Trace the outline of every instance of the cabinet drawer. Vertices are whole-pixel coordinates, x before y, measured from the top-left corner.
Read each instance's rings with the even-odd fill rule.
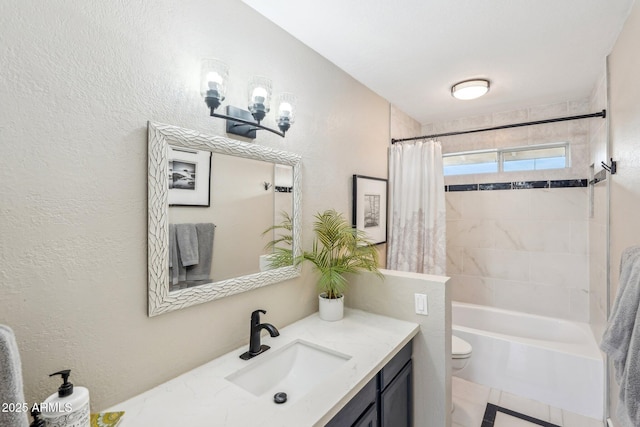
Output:
[[[368,410],[362,416],[352,427],[378,427],[378,423],[377,408],[375,404],[372,404]]]
[[[376,401],[377,389],[377,377],[375,377],[367,383],[360,392],[349,401],[346,406],[327,423],[325,427],[339,427],[352,426],[362,415],[369,406]]]
[[[398,352],[380,372],[380,391],[384,390],[393,380],[411,358],[412,354],[412,341],[410,341]]]

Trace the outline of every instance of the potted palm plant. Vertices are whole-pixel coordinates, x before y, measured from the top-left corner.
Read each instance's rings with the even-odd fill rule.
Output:
[[[348,273],[356,273],[362,271],[371,271],[381,276],[378,267],[378,254],[376,249],[366,237],[364,232],[353,227],[341,214],[332,209],[316,215],[313,229],[315,234],[311,251],[304,251],[299,260],[306,260],[311,262],[320,275],[317,285],[320,291],[319,300],[319,314],[322,319],[332,321],[343,318],[344,292],[347,286],[347,281],[344,275]]]
[[[318,297],[320,318],[331,321],[342,319],[344,311],[344,292],[347,287],[347,280],[344,274],[362,271],[372,271],[382,276],[378,268],[378,251],[367,239],[364,232],[351,226],[341,213],[331,209],[316,214],[313,226],[314,236],[311,251],[304,251],[297,261],[309,261],[320,274],[317,285],[320,292]]]
[[[314,237],[311,250],[305,251],[298,257],[292,260],[290,248],[286,247],[275,250],[271,265],[277,267],[284,265],[298,264],[304,261],[309,261],[320,274],[317,284],[319,291],[319,315],[323,320],[334,321],[343,318],[344,302],[344,292],[347,286],[345,274],[363,271],[370,271],[382,276],[378,269],[378,254],[376,248],[366,238],[364,232],[355,229],[341,214],[332,209],[315,215],[314,228]],[[278,243],[287,243],[286,234],[270,242],[269,246],[276,248]],[[288,224],[285,217],[283,224],[270,229],[290,230],[290,218]]]

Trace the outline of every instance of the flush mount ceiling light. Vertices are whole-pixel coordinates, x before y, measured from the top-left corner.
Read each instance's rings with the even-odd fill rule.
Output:
[[[488,80],[482,79],[474,79],[460,82],[456,84],[451,87],[451,92],[452,96],[458,99],[465,100],[469,100],[477,98],[485,94],[489,91],[490,83]]]
[[[210,111],[210,116],[225,119],[227,123],[226,131],[230,133],[253,139],[256,137],[256,130],[265,130],[284,137],[286,133],[294,122],[294,115],[296,100],[295,96],[289,93],[283,93],[278,98],[275,120],[280,131],[265,126],[260,123],[271,110],[272,90],[272,84],[268,78],[257,76],[250,79],[248,87],[248,111],[230,105],[226,106],[226,115],[214,112],[225,99],[229,70],[226,64],[216,59],[206,59],[202,61],[201,78],[201,93]]]

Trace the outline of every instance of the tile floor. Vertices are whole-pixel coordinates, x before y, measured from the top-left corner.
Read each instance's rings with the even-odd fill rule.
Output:
[[[604,427],[603,422],[566,411],[548,405],[467,381],[453,376],[452,380],[453,398],[456,409],[452,415],[452,427],[481,427],[487,403],[491,403],[528,416],[562,427]],[[498,411],[495,420],[494,427],[539,427],[541,426],[509,415]]]

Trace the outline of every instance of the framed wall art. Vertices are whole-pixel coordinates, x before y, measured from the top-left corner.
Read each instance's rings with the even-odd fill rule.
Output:
[[[353,175],[353,198],[352,223],[358,230],[362,230],[367,234],[367,238],[374,244],[381,244],[386,242],[387,238],[387,179],[358,175]]]
[[[206,151],[186,149],[178,147],[169,146],[168,161],[169,168],[168,181],[169,190],[168,193],[168,200],[169,206],[193,206],[210,207],[211,156],[211,152]]]

